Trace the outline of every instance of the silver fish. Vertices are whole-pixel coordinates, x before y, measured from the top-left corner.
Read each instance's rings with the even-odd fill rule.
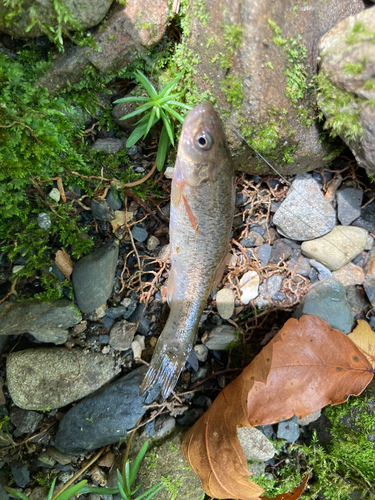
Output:
[[[166,324],[156,345],[155,351],[141,388],[141,394],[159,382],[161,386],[162,396],[165,400],[174,388],[195,342],[199,321],[211,291],[220,282],[225,266],[225,258],[228,252],[234,211],[234,172],[222,123],[210,102],[200,104],[189,112],[184,122],[179,141],[177,159],[172,183],[171,200],[170,229],[171,267],[167,290],[167,297],[171,310]]]

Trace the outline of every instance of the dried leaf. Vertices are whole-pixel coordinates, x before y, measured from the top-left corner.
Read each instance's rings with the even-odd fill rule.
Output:
[[[357,327],[348,335],[351,340],[355,343],[366,356],[370,362],[373,368],[375,368],[375,333],[367,322],[363,320],[357,320]]]
[[[64,202],[66,202],[66,198],[65,193],[63,186],[62,179],[59,177],[57,180],[57,187],[60,193],[61,199]]]
[[[114,232],[124,225],[128,222],[131,221],[134,215],[133,212],[117,211],[119,210],[115,211],[115,219],[111,221],[112,228]]]
[[[371,365],[354,343],[342,332],[332,329],[326,321],[315,316],[305,315],[299,320],[290,319],[245,370],[219,394],[211,407],[184,436],[183,451],[191,467],[200,477],[203,488],[208,495],[223,499],[258,500],[263,490],[249,479],[249,473],[245,457],[237,437],[236,427],[267,425],[291,418],[295,413],[300,419],[331,403],[338,404],[346,401],[349,395],[359,395],[374,377]]]
[[[55,258],[55,263],[59,270],[64,274],[65,278],[69,280],[71,274],[73,270],[73,265],[71,260],[65,249],[64,248],[61,250],[57,251]]]

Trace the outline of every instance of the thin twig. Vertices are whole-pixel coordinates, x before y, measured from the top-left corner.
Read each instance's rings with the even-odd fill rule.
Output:
[[[14,121],[12,124],[8,125],[0,125],[0,128],[9,128],[16,124],[18,124],[26,128],[30,131],[31,135],[33,136],[37,143],[38,145],[39,143],[39,141],[35,135],[32,129],[28,126],[18,121]]]

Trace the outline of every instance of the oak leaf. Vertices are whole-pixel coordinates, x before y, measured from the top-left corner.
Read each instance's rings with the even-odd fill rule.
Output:
[[[363,320],[357,320],[357,327],[348,335],[350,339],[354,342],[365,355],[370,362],[373,368],[375,368],[375,333],[367,322]]]
[[[302,418],[329,404],[339,404],[347,400],[350,395],[359,395],[374,377],[371,365],[365,356],[351,340],[343,333],[330,327],[326,321],[316,316],[304,315],[300,320],[290,319],[242,373],[218,395],[211,407],[185,435],[182,446],[185,457],[192,468],[200,477],[204,491],[210,496],[223,499],[258,500],[263,490],[250,480],[245,456],[238,440],[236,427],[266,425],[289,419],[294,415]],[[296,497],[293,493],[284,495],[285,499],[299,498],[301,491]]]
[[[69,255],[67,253],[65,249],[63,248],[62,250],[58,250],[56,253],[55,259],[55,263],[58,268],[63,274],[67,280],[69,280],[73,270],[73,265]]]

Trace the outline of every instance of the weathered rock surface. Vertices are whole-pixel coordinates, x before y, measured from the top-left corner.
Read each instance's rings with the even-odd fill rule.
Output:
[[[362,252],[366,245],[367,235],[367,231],[361,228],[349,226],[337,226],[323,237],[308,241],[303,242],[301,248],[304,255],[309,258],[314,259],[323,264],[329,269],[335,271],[346,265],[358,255]]]
[[[86,353],[79,349],[68,350],[63,348],[41,349],[28,349],[12,353],[8,356],[6,369],[9,392],[14,403],[21,408],[28,410],[35,410],[47,408],[59,408],[90,394],[115,377],[121,371],[116,366],[113,359],[100,353]]]
[[[100,71],[104,73],[110,70],[115,70],[125,66],[141,54],[145,54],[146,50],[160,40],[164,33],[168,19],[168,0],[156,0],[152,2],[145,0],[128,0],[124,5],[116,3],[111,9],[109,17],[99,31],[92,35],[98,47],[98,50],[85,46],[81,47],[77,46],[72,48],[65,54],[57,57],[52,68],[39,80],[40,84],[48,89],[51,94],[66,88],[68,81],[73,84],[79,81],[86,66],[91,65]]]
[[[79,307],[82,312],[87,313],[92,312],[106,302],[112,292],[114,279],[118,258],[119,248],[116,243],[109,243],[80,259],[74,266],[72,278],[75,296]]]
[[[0,305],[0,335],[19,335],[27,332],[33,335],[38,341],[59,344],[66,342],[68,335],[68,329],[81,321],[82,317],[79,311],[71,302],[66,299],[59,299],[58,301],[51,303],[26,302],[18,303],[5,302]]]
[[[207,338],[205,342],[206,347],[212,350],[225,350],[228,346],[228,345],[237,340],[238,337],[233,326],[229,325],[222,325],[216,327],[209,333]]]
[[[146,395],[139,396],[140,386],[147,368],[145,366],[141,366],[108,386],[103,388],[95,394],[79,403],[68,411],[62,419],[55,441],[55,447],[63,453],[75,455],[116,442],[121,437],[127,436],[129,429],[133,428],[146,411]],[[157,393],[148,398],[155,398]]]
[[[353,323],[353,312],[347,301],[345,289],[342,283],[332,278],[328,278],[312,285],[308,294],[304,296],[301,302],[296,309],[293,316],[298,319],[305,314],[309,314],[317,316],[327,321],[332,327],[341,331],[346,334],[351,332]]]
[[[318,103],[327,120],[326,127],[330,128],[344,140],[351,149],[359,164],[372,174],[375,172],[375,116],[372,102],[375,97],[374,71],[375,59],[375,54],[373,42],[373,35],[375,31],[375,6],[343,20],[322,37],[319,48],[321,57],[320,72],[319,78],[321,90],[318,97]]]
[[[0,5],[0,32],[8,34],[14,37],[29,38],[43,35],[49,30],[49,26],[56,26],[58,14],[53,5],[53,2],[42,0],[27,0],[23,2],[18,14],[9,20],[7,16],[12,9],[2,1]],[[113,1],[114,0],[81,0],[78,2],[74,0],[64,0],[64,7],[71,17],[72,17],[81,24],[82,29],[93,27],[102,21],[107,13]],[[37,22],[28,32],[26,29],[32,22],[32,8],[36,13],[37,17],[42,21],[43,29]],[[65,24],[66,29],[72,28],[70,24]]]
[[[187,46],[192,52],[191,58],[196,72],[193,76],[200,92],[211,91],[218,99],[218,109],[231,113],[226,130],[236,167],[251,172],[268,172],[268,167],[258,160],[254,152],[243,143],[228,124],[236,126],[256,148],[269,158],[272,153],[279,168],[283,173],[299,173],[322,166],[329,146],[321,141],[318,125],[314,121],[316,115],[314,91],[309,85],[315,72],[318,49],[317,40],[339,21],[362,10],[364,6],[363,0],[309,0],[305,5],[287,0],[254,2],[248,1],[242,3],[225,0],[219,4],[214,0],[206,0],[203,5],[196,0],[190,4],[191,32]],[[291,57],[291,49],[295,55]]]
[[[265,461],[271,459],[276,454],[276,450],[264,434],[259,430],[255,428],[247,427],[243,427],[241,428],[237,428],[237,435],[246,458],[248,460]]]
[[[308,174],[302,174],[297,176],[292,184],[287,197],[282,203],[272,219],[280,232],[289,238],[299,241],[303,241],[308,240],[322,236],[330,231],[334,226],[336,222],[336,214],[331,204],[325,200],[317,182]]]
[[[352,188],[347,188],[337,192],[338,214],[338,218],[342,225],[349,225],[361,215],[361,206],[363,197],[363,193],[360,189]]]
[[[235,303],[235,298],[234,294],[232,290],[228,288],[223,288],[216,293],[216,299],[217,309],[220,316],[224,319],[229,319],[232,315],[234,311]]]

